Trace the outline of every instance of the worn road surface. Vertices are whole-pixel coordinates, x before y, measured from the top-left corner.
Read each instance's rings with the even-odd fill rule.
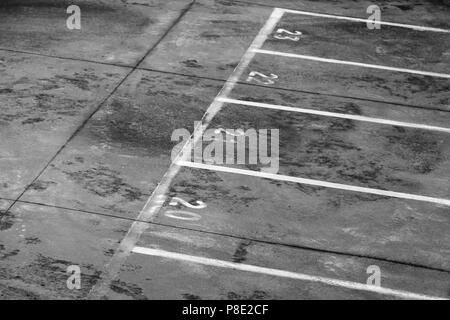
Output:
[[[100,0],[2,0],[0,10],[0,299],[401,299],[450,298],[450,3],[445,0],[384,1],[266,0]],[[175,129],[202,130],[194,124],[199,121],[216,130],[279,129],[279,169],[265,176],[262,164],[215,164],[186,161],[172,164],[171,153],[177,142],[170,139]],[[81,30],[68,30],[66,7],[74,4],[81,8]],[[368,29],[366,8],[375,2],[382,9],[380,29]],[[78,290],[67,285],[69,265],[81,268],[81,286]],[[380,271],[381,285],[367,282],[374,268]],[[236,142],[229,134],[225,146]]]

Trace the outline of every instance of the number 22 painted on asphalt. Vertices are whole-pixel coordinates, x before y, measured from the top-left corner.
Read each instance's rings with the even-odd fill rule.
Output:
[[[262,73],[255,71],[251,71],[246,81],[249,82],[253,81],[261,84],[268,85],[274,84],[275,82],[274,80],[278,79],[278,76],[274,74],[266,75]]]
[[[291,31],[281,28],[279,28],[276,32],[274,36],[274,38],[281,40],[285,40],[298,41],[300,40],[302,33],[303,32],[297,31],[291,32]]]

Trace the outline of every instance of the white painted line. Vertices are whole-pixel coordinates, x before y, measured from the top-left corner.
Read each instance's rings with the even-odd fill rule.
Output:
[[[268,50],[258,49],[253,50],[257,53],[272,55],[308,60],[322,62],[337,64],[348,65],[368,68],[399,72],[428,76],[441,78],[450,79],[450,74],[437,73],[410,69],[400,68],[378,65],[362,63],[343,60],[316,57],[314,56],[304,55]]]
[[[283,10],[275,8],[271,15],[262,28],[251,44],[246,52],[242,57],[238,65],[234,70],[217,97],[226,97],[230,93],[249,64],[252,59],[254,58],[256,50],[259,50],[272,32],[275,27],[284,14]]]
[[[141,247],[135,247],[132,251],[135,253],[182,261],[222,268],[232,269],[241,271],[292,279],[304,281],[318,282],[326,285],[346,288],[361,291],[372,292],[380,294],[394,296],[399,298],[408,299],[433,300],[447,300],[444,298],[438,297],[387,288],[355,282],[305,274],[277,269],[262,267],[253,265],[230,262],[221,260],[172,252],[163,250]]]
[[[183,210],[167,210],[164,214],[165,216],[170,218],[188,221],[198,221],[202,219],[201,215],[191,212]]]
[[[328,18],[352,21],[368,23],[367,22],[373,23],[373,20],[343,16],[324,14],[310,12],[294,10],[286,9],[280,9],[287,13],[291,13],[295,14],[312,16],[319,17]],[[426,31],[446,33],[450,33],[450,30],[443,29],[430,27],[413,25],[397,23],[380,21],[380,22],[376,21],[381,25],[385,25],[390,26],[407,28],[412,29],[419,31]]]
[[[233,104],[249,106],[263,108],[308,114],[331,117],[361,121],[394,126],[399,126],[420,129],[444,132],[446,133],[450,133],[450,128],[441,127],[422,124],[404,122],[363,116],[332,112],[322,111],[311,109],[270,104],[258,102],[241,100],[226,98],[218,98],[221,102]]]
[[[275,8],[270,16],[255,38],[226,82],[205,113],[199,125],[194,128],[193,138],[188,141],[187,142],[174,160],[175,163],[180,160],[186,160],[192,149],[202,137],[207,127],[208,127],[212,120],[222,108],[224,103],[218,98],[226,98],[235,86],[255,55],[257,50],[262,47],[262,46],[267,39],[268,35],[272,33],[275,27],[284,14],[283,10]]]
[[[212,165],[187,161],[179,161],[177,165],[194,168],[237,174],[269,179],[303,184],[316,186],[336,189],[357,192],[372,194],[383,196],[426,202],[434,203],[442,205],[450,206],[450,200],[446,199],[403,193],[385,190],[362,187],[342,184],[323,181],[283,175],[264,172],[222,166]]]

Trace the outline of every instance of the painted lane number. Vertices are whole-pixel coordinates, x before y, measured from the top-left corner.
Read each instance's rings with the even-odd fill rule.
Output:
[[[165,216],[170,218],[188,221],[197,221],[201,219],[201,215],[189,211],[183,210],[167,210],[164,214]],[[196,205],[191,204],[181,198],[177,197],[173,197],[168,205],[172,206],[176,206],[180,204],[188,208],[195,209],[197,210],[206,208],[207,206],[203,201],[199,200],[196,201]]]
[[[177,197],[173,197],[169,204],[169,205],[174,206],[175,206],[179,203],[186,207],[194,209],[201,209],[206,208],[206,204],[203,201],[199,200],[196,201],[196,205],[193,205],[186,201],[181,198]]]
[[[251,71],[249,74],[248,78],[245,80],[248,82],[255,82],[266,85],[271,85],[275,83],[274,79],[275,80],[278,79],[278,76],[274,74],[266,75],[262,73],[255,71]]]
[[[291,32],[291,31],[281,28],[279,28],[275,33],[274,38],[281,40],[288,40],[295,41],[299,41],[302,35],[302,32],[298,31]]]

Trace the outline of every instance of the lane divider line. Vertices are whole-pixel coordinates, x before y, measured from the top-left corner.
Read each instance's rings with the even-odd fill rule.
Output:
[[[221,260],[184,254],[157,249],[142,247],[137,246],[133,248],[132,252],[140,254],[175,260],[221,268],[224,268],[272,276],[304,281],[316,282],[331,286],[342,287],[349,289],[376,293],[378,294],[394,296],[399,298],[408,299],[433,300],[447,300],[444,298],[410,292],[406,291],[387,288],[355,282],[325,277],[317,276],[294,272],[246,264],[237,263]]]
[[[419,201],[433,203],[441,205],[450,206],[450,199],[445,199],[411,194],[391,191],[357,186],[343,184],[324,181],[290,176],[257,171],[214,165],[199,163],[188,161],[178,161],[178,165],[186,167],[229,173],[237,174],[256,177],[289,182],[336,189],[356,192],[372,194],[389,197]]]
[[[422,75],[426,76],[450,79],[450,74],[438,73],[411,69],[391,67],[387,66],[370,64],[356,62],[343,60],[324,58],[313,56],[282,52],[269,50],[259,49],[253,49],[257,53],[286,57],[290,58],[294,58],[315,61],[336,64],[348,65],[367,68],[399,72],[414,74]]]
[[[264,103],[252,101],[240,100],[228,98],[220,97],[218,100],[225,103],[270,109],[278,110],[323,116],[339,118],[360,121],[389,125],[406,127],[420,129],[444,132],[446,133],[450,133],[450,128],[441,127],[422,124],[397,121],[379,118],[369,117],[364,116],[332,112],[303,108],[286,106]]]
[[[319,17],[328,18],[352,21],[368,23],[367,22],[373,23],[375,21],[367,19],[343,16],[326,14],[317,13],[287,9],[279,8],[287,13],[291,13],[301,15],[305,15]],[[450,30],[438,28],[424,26],[420,26],[407,24],[397,23],[392,22],[376,21],[381,25],[385,25],[389,26],[400,27],[417,30],[418,31],[425,31],[445,33],[450,33]]]

